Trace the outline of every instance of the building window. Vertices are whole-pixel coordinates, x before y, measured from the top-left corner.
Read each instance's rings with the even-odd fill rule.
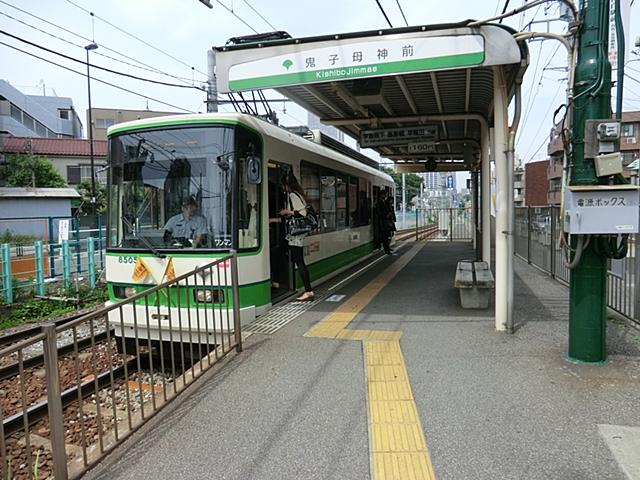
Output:
[[[35,119],[29,115],[25,113],[23,115],[23,124],[28,128],[33,131],[35,131]]]
[[[91,165],[76,165],[74,166],[67,166],[67,183],[70,185],[77,185],[83,182],[91,182]],[[106,172],[104,170],[96,174],[96,181],[102,184],[106,184]],[[95,168],[96,171],[102,168],[102,165],[96,165]]]
[[[95,128],[104,129],[106,129],[115,124],[115,120],[111,119],[99,118],[95,120]]]
[[[627,124],[622,124],[621,132],[621,136],[624,137],[630,137],[634,136],[635,126],[635,124],[631,123],[625,123]]]
[[[59,118],[66,120],[69,120],[69,111],[67,110],[59,110]]]
[[[22,123],[22,110],[15,106],[16,105],[11,104],[10,108],[11,112],[11,117],[15,120],[21,123]]]
[[[39,137],[46,137],[47,135],[47,128],[41,123],[37,121],[36,122],[36,131]]]

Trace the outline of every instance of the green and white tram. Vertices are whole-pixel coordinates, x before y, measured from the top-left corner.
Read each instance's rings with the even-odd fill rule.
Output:
[[[162,282],[170,258],[176,275],[184,274],[234,249],[238,252],[238,262],[241,321],[246,323],[267,311],[273,303],[291,294],[302,285],[289,260],[282,224],[270,221],[284,205],[280,184],[281,177],[290,169],[298,178],[320,219],[320,229],[305,238],[304,254],[313,285],[321,282],[368,256],[373,252],[373,206],[381,189],[393,189],[393,181],[390,176],[345,155],[255,117],[243,114],[217,113],[209,114],[165,116],[119,124],[109,128],[108,241],[106,260],[106,278],[111,302],[117,302]],[[125,329],[120,331],[120,319],[115,323],[117,336],[132,337],[133,305],[123,311]],[[178,292],[183,286],[171,287],[172,295],[193,296],[191,304],[196,308],[202,291]],[[188,203],[195,217],[177,222],[174,217],[182,212]],[[138,275],[135,268],[142,263],[149,274]],[[223,294],[214,296],[226,304],[232,296]],[[225,291],[225,285],[211,285],[212,290]],[[150,340],[157,339],[159,331],[148,332]],[[158,296],[160,302],[172,302],[169,298]]]

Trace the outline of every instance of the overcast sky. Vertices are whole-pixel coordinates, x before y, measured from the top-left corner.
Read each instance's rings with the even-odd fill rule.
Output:
[[[212,46],[221,46],[231,37],[279,29],[298,37],[386,28],[387,23],[375,0],[297,0],[211,0],[214,9],[209,9],[197,0],[113,0],[106,1],[76,0],[0,0],[0,30],[83,61],[86,57],[84,47],[93,40],[101,46],[91,54],[91,63],[135,75],[172,83],[201,86],[206,79],[206,51]],[[566,72],[557,68],[566,66],[566,54],[556,41],[530,42],[530,64],[523,83],[523,104],[525,108],[515,151],[526,161],[545,159],[548,134],[552,124],[551,114],[564,100]],[[87,104],[86,78],[0,44],[0,76],[25,93],[57,95],[71,97],[84,123]],[[205,111],[204,94],[194,89],[158,86],[92,69],[92,76],[175,106],[166,105],[92,81],[91,94],[93,107],[145,109],[168,111]],[[502,10],[505,0],[380,0],[393,26],[400,27],[405,25],[399,6],[410,25],[456,22],[469,18],[485,19]],[[558,3],[550,3],[504,21],[519,30],[534,19],[539,21],[558,17]],[[86,66],[59,57],[1,34],[0,41],[82,72]],[[292,103],[274,105],[282,124],[293,125],[306,124],[306,112]],[[640,110],[640,83],[627,78],[625,82],[625,110]],[[631,40],[640,35],[640,1],[631,6]],[[630,62],[627,73],[640,80],[640,61]],[[557,21],[550,26],[551,31],[561,31],[565,24]],[[547,24],[533,24],[535,30],[547,30]],[[510,10],[522,4],[523,0],[510,2]],[[638,55],[629,54],[629,60],[640,59]],[[235,16],[222,6],[233,9]],[[269,97],[279,97],[274,91]],[[231,106],[220,109],[232,111]]]

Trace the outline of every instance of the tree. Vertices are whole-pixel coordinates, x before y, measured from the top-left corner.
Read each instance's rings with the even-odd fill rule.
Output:
[[[48,158],[36,156],[32,154],[17,154],[13,155],[6,155],[6,163],[0,166],[0,183],[6,187],[27,187],[58,188],[67,187],[66,183],[60,174],[55,168],[53,164]]]
[[[92,203],[91,205],[92,190],[90,181],[85,180],[79,184],[77,189],[82,198],[82,202],[79,208],[80,214],[84,215],[93,214]],[[106,212],[107,200],[106,186],[98,182],[95,183],[96,190],[96,213],[101,214]]]
[[[408,173],[405,177],[405,197],[408,204],[414,196],[419,196],[422,182],[422,178],[416,174]],[[396,197],[397,203],[401,203],[402,195],[402,174],[394,172],[393,169],[386,167],[381,167],[381,171],[390,175],[394,180],[396,191]]]

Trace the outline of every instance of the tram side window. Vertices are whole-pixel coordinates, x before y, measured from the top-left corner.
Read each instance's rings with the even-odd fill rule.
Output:
[[[358,225],[358,178],[351,176],[349,178],[348,196],[349,218],[349,225],[353,227]]]
[[[347,225],[347,193],[348,177],[343,175],[338,175],[336,178],[336,225],[338,229],[345,228]]]
[[[359,178],[358,201],[358,225],[362,226],[371,224],[371,209],[370,186],[370,182],[364,179]]]
[[[336,227],[336,177],[334,174],[325,172],[321,177],[321,223],[324,230],[334,230]]]
[[[321,187],[320,172],[319,168],[313,165],[303,162],[301,166],[300,182],[309,203],[315,211],[321,214]],[[322,228],[323,223],[321,218],[320,224]]]

